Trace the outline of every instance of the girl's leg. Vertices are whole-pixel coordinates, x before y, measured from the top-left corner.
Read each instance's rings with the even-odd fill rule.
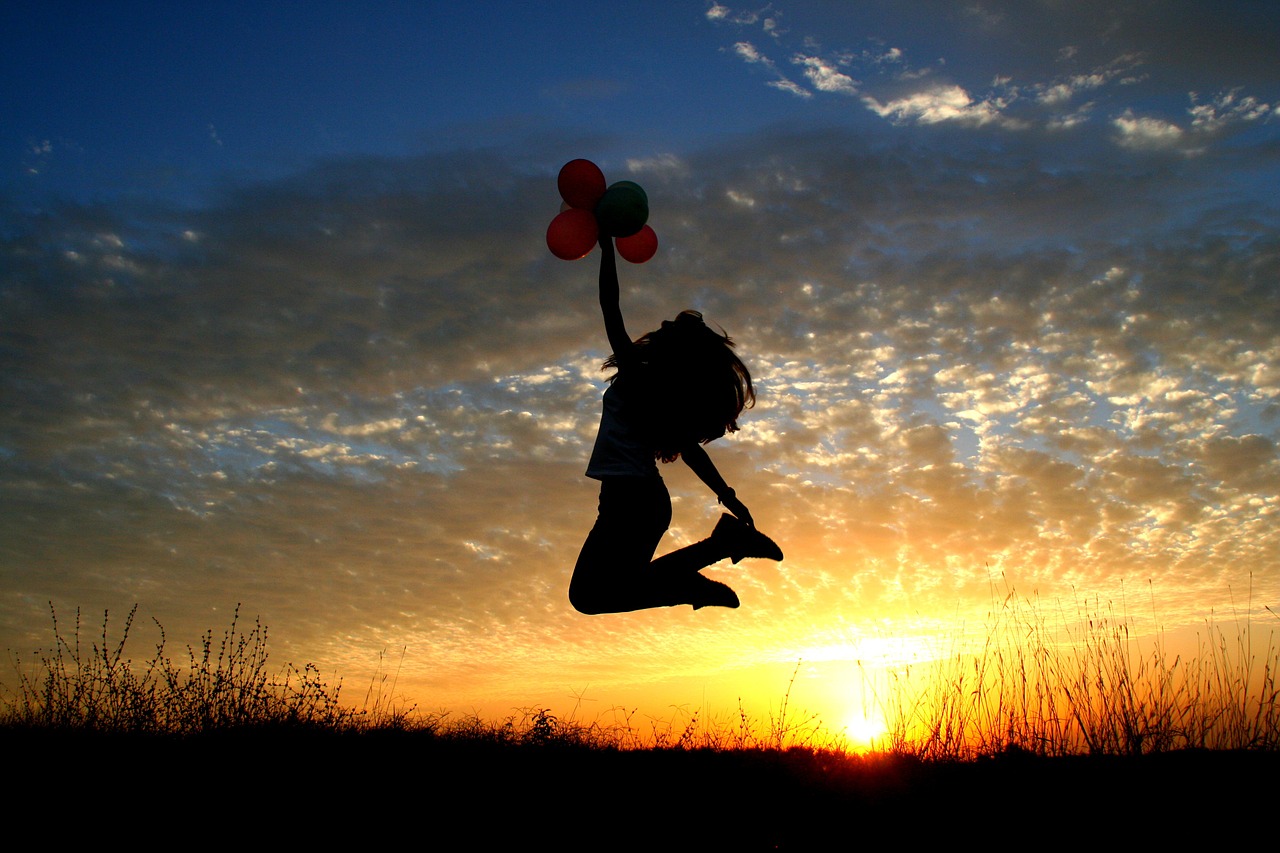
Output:
[[[671,520],[670,497],[661,479],[636,481],[612,480],[602,482],[599,516],[579,555],[568,594],[574,607],[584,613],[623,612],[677,604],[737,606],[737,599],[730,589],[698,574],[698,570],[730,554],[719,544],[708,539],[649,562]]]
[[[651,564],[655,569],[661,566],[672,572],[695,572],[727,557],[735,564],[745,557],[760,557],[779,561],[783,559],[783,553],[773,540],[731,515],[724,513],[708,538],[654,560]]]
[[[670,502],[663,483],[638,479],[633,482],[622,480],[605,480],[601,485],[598,517],[581,550],[569,588],[569,598],[575,609],[588,614],[628,611],[656,605],[635,602],[637,580],[649,562],[670,520]]]

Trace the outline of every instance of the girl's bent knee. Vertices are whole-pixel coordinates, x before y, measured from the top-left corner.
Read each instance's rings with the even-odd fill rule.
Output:
[[[584,592],[580,585],[571,584],[568,595],[569,600],[574,609],[585,615],[598,615],[607,611],[602,607],[602,603],[597,596]]]
[[[586,615],[599,615],[602,611],[584,602],[579,598],[571,595],[569,599],[572,606],[580,613]]]

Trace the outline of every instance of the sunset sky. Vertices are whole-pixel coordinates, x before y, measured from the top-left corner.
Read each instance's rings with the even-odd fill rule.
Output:
[[[920,659],[974,628],[1011,587],[1055,619],[1091,601],[1174,631],[1280,604],[1280,12],[1273,2],[781,2],[760,7],[703,3],[73,3],[16,1],[0,6],[0,640],[17,658],[50,644],[49,601],[66,624],[79,606],[92,629],[140,605],[134,657],[146,658],[162,622],[176,657],[206,629],[224,630],[236,606],[269,626],[273,663],[313,661],[357,702],[384,652],[403,696],[425,708],[498,716],[535,705],[586,718],[638,707],[642,716],[775,708],[800,660],[793,700],[840,724],[861,699],[857,664]],[[580,156],[646,188],[661,249],[647,265],[621,264],[623,310],[633,335],[694,307],[737,339],[760,393],[740,432],[708,447],[723,474],[788,556],[707,570],[739,591],[742,609],[580,616],[565,598],[573,561],[594,518],[598,484],[582,476],[598,419],[607,348],[595,294],[597,258],[560,262],[545,247],[560,165]],[[702,538],[719,515],[714,499],[680,463],[663,468],[676,505],[667,548]]]

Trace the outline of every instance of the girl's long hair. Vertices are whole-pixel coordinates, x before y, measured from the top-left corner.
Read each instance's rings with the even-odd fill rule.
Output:
[[[682,448],[694,442],[704,444],[738,428],[737,417],[756,401],[750,373],[734,351],[734,344],[728,335],[709,328],[698,311],[685,310],[673,321],[663,321],[661,328],[638,337],[630,354],[621,360],[615,352],[603,365],[618,370],[608,381],[622,380],[628,386],[627,405],[630,418],[639,425],[647,441],[653,445],[656,458],[666,463],[677,459]]]

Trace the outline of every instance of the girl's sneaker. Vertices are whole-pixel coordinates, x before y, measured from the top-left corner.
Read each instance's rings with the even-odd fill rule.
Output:
[[[783,560],[783,553],[778,545],[768,537],[730,514],[724,514],[719,520],[711,535],[710,539],[726,549],[733,563],[738,563],[742,559],[748,557],[758,557],[779,561]]]
[[[739,599],[733,589],[722,583],[710,579],[696,572],[691,578],[690,603],[695,611],[707,606],[718,606],[730,608],[737,608],[741,605]]]

